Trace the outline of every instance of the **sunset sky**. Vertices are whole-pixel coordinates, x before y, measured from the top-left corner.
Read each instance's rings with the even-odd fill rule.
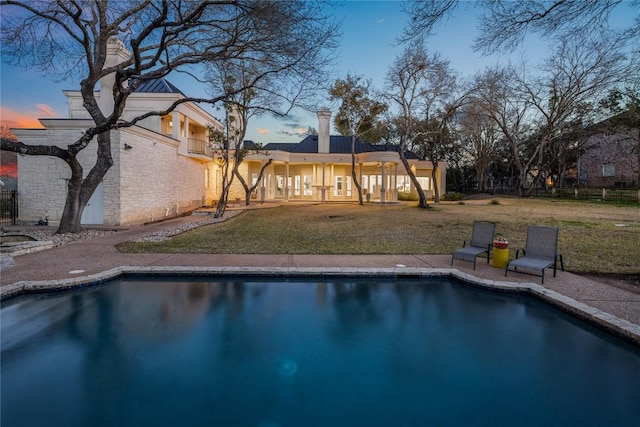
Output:
[[[342,39],[338,72],[330,81],[345,77],[347,73],[359,75],[372,80],[374,88],[383,89],[384,78],[395,57],[402,52],[402,47],[394,46],[394,41],[401,35],[407,18],[401,11],[399,2],[393,1],[347,1],[336,2],[335,15],[337,20],[342,22]],[[78,82],[57,82],[49,80],[33,71],[14,67],[2,62],[0,70],[0,122],[10,127],[40,127],[37,118],[67,117],[66,98],[61,90],[78,88]],[[455,16],[438,27],[438,34],[429,39],[428,49],[432,52],[439,52],[445,58],[449,59],[453,68],[466,76],[498,62],[506,63],[510,57],[484,57],[472,51],[470,46],[476,34],[476,16],[478,9],[470,2],[457,10]],[[318,128],[316,115],[297,110],[288,117],[279,119],[265,116],[250,123],[246,138],[264,144],[271,142],[298,142],[308,127]],[[547,52],[545,44],[529,42],[521,50],[512,54],[510,58],[517,58],[524,54],[527,59],[533,63],[539,62]],[[194,83],[181,76],[169,75],[168,80],[189,96],[205,96],[204,86]],[[220,116],[219,112],[207,108],[214,116]],[[337,105],[326,104],[335,112]],[[617,17],[624,19],[624,11]]]

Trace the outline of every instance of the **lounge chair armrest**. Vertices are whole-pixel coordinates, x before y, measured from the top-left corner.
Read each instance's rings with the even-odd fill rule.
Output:
[[[526,254],[524,249],[517,249],[515,256],[516,259],[518,259],[520,255],[520,251],[522,251],[522,255],[524,256]]]

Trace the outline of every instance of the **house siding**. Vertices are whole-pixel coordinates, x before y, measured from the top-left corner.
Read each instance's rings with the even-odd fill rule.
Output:
[[[587,143],[585,153],[580,157],[579,166],[579,175],[580,183],[589,187],[614,187],[619,186],[636,187],[638,183],[638,153],[637,155],[639,132],[637,131],[628,134],[598,135],[591,138]],[[611,176],[603,176],[604,165],[611,165],[615,165],[615,173]]]

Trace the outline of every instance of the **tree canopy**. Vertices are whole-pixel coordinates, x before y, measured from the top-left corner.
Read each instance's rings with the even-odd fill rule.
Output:
[[[322,75],[338,35],[337,26],[317,3],[302,1],[241,1],[211,0],[198,2],[175,0],[145,0],[130,2],[100,0],[38,1],[2,0],[1,33],[3,60],[61,79],[74,79],[78,81],[83,103],[93,122],[81,137],[62,146],[48,145],[29,145],[2,140],[2,149],[33,155],[55,156],[66,162],[71,170],[65,207],[58,232],[79,232],[82,211],[100,181],[112,166],[110,130],[135,125],[147,117],[165,115],[184,102],[220,102],[235,94],[250,89],[269,76],[281,75],[282,87],[295,87],[301,76]],[[204,63],[235,62],[254,64],[257,71],[247,82],[233,87],[233,93],[227,93],[221,85],[208,96],[180,98],[163,111],[149,111],[134,117],[123,117],[128,97],[144,82],[179,72],[195,74],[194,67]],[[95,139],[98,156],[95,164],[87,174],[76,156]],[[115,40],[129,52],[112,63],[107,62],[109,45]],[[98,88],[110,78],[109,96],[99,95]],[[292,104],[297,102],[295,96],[284,95]]]

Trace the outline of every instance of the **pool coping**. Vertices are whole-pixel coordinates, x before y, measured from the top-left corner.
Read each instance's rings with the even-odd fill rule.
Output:
[[[531,295],[554,307],[574,316],[610,333],[640,348],[640,326],[595,308],[537,284],[529,282],[512,282],[483,279],[453,268],[352,268],[284,267],[193,267],[171,266],[120,266],[96,274],[57,280],[33,281],[20,281],[0,288],[0,301],[27,294],[67,290],[94,285],[125,276],[177,276],[249,276],[272,277],[341,277],[364,278],[368,277],[411,278],[452,277],[473,286],[504,292]]]

